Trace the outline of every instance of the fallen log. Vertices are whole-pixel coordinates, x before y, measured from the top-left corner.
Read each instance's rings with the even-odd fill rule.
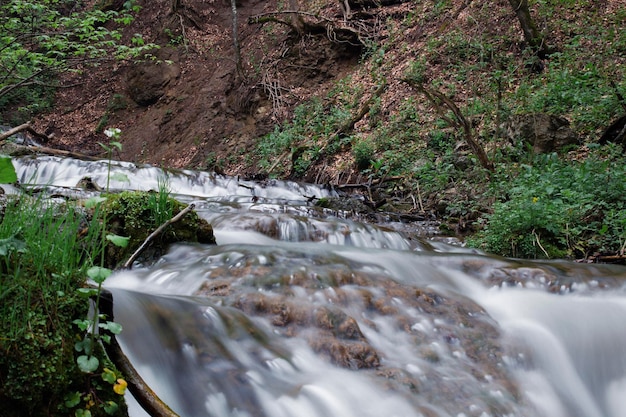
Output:
[[[65,157],[68,157],[85,161],[96,161],[104,159],[103,157],[98,157],[76,152],[63,150],[41,146],[12,144],[2,144],[0,140],[0,145],[3,145],[3,152],[7,153],[12,156],[20,156],[27,155],[42,154]]]
[[[24,131],[26,131],[30,133],[34,136],[41,139],[45,142],[45,141],[49,141],[52,137],[36,131],[29,122],[23,124],[8,130],[0,134],[0,142],[1,142],[18,133]]]

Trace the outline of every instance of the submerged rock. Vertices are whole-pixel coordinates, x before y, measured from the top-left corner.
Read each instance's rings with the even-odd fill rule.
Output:
[[[385,379],[388,389],[409,394],[418,392],[436,403],[469,404],[476,401],[475,388],[468,389],[468,384],[500,387],[507,397],[506,401],[495,400],[480,407],[506,415],[509,399],[518,397],[518,389],[503,364],[507,353],[503,347],[497,323],[475,302],[458,294],[445,293],[432,289],[399,282],[383,273],[349,270],[340,262],[314,267],[305,274],[293,271],[280,274],[273,267],[276,263],[285,266],[289,262],[278,256],[260,263],[243,255],[226,268],[214,268],[194,295],[207,297],[213,302],[238,309],[250,317],[264,319],[278,335],[305,340],[310,348],[322,358],[339,367],[373,373],[373,377]],[[393,360],[393,337],[408,340],[415,359],[415,365],[401,365]],[[320,261],[313,256],[312,263]]]

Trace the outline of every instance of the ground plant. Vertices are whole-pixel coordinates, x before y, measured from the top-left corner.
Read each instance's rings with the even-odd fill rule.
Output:
[[[77,417],[124,415],[126,407],[123,396],[127,383],[104,353],[102,343],[110,343],[112,335],[121,333],[121,326],[98,313],[103,283],[112,271],[104,267],[107,245],[125,246],[127,238],[108,233],[107,226],[108,213],[102,208],[107,195],[86,202],[84,206],[72,201],[57,201],[44,194],[32,195],[26,190],[10,195],[5,198],[0,224],[0,314],[6,319],[1,322],[0,355],[0,396],[7,416],[46,415],[65,415],[70,412]],[[9,158],[2,158],[0,165],[0,180],[13,183],[18,179]],[[111,130],[111,136],[119,137],[120,130]],[[87,286],[87,278],[93,283]]]
[[[623,253],[626,236],[626,186],[623,180],[626,175],[626,162],[620,146],[613,145],[606,148],[595,148],[584,161],[570,161],[555,154],[536,156],[530,164],[523,164],[500,172],[498,177],[492,183],[490,193],[498,197],[490,214],[481,219],[485,226],[477,235],[468,240],[470,245],[481,248],[488,252],[523,258],[583,258],[596,253]]]

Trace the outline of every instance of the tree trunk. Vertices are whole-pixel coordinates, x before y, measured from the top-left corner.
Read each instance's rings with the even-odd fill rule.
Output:
[[[544,59],[553,52],[547,45],[544,37],[537,27],[531,16],[528,0],[508,0],[513,9],[520,23],[525,39],[528,44],[535,52],[539,58]]]
[[[304,34],[304,23],[303,19],[301,15],[297,13],[293,13],[291,18],[291,22],[298,35],[301,36]],[[289,0],[289,3],[291,11],[298,12],[299,8],[298,0]]]
[[[440,92],[435,90],[428,89],[424,85],[409,79],[405,79],[404,81],[424,95],[433,106],[442,119],[446,121],[451,126],[458,128],[463,128],[465,139],[474,154],[478,159],[482,167],[490,171],[494,171],[494,166],[481,144],[475,139],[470,121],[465,118],[461,111],[452,100]],[[445,114],[447,109],[454,114],[454,118],[449,117]]]
[[[237,71],[238,75],[242,76],[243,74],[241,60],[241,52],[238,37],[238,21],[236,0],[231,0],[231,4],[233,21],[233,43],[235,55],[235,59]]]

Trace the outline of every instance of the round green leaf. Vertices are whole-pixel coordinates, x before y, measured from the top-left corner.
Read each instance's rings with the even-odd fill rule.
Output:
[[[72,408],[76,406],[80,403],[81,397],[81,396],[80,392],[76,392],[69,394],[66,396],[65,405],[67,408]]]
[[[100,328],[105,329],[109,331],[114,334],[120,334],[122,330],[122,328],[121,324],[115,322],[109,321],[106,322],[98,324]]]
[[[111,401],[109,401],[104,404],[104,408],[105,412],[109,415],[115,415],[117,412],[119,407],[118,406],[115,402]]]
[[[105,367],[101,375],[102,379],[106,382],[113,384],[116,382],[117,378],[115,372]]]
[[[97,370],[99,365],[99,360],[94,356],[81,355],[77,359],[77,363],[81,371],[85,373],[89,373],[93,372]]]
[[[96,266],[89,268],[87,272],[87,275],[97,283],[100,284],[104,282],[108,276],[110,276],[112,272],[110,269],[102,267]]]

